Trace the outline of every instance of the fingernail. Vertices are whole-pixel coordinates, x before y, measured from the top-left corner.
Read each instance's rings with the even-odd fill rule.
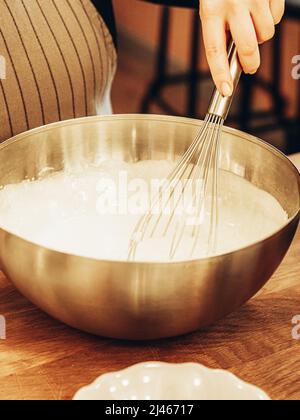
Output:
[[[227,82],[223,82],[221,86],[221,92],[224,97],[228,97],[232,96],[232,89],[231,85]]]

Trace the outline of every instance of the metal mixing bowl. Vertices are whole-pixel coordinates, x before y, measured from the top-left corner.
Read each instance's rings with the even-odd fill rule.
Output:
[[[274,148],[258,139],[233,129],[225,128],[221,148],[221,167],[240,176],[273,195],[281,204],[290,217],[289,221],[270,237],[240,250],[224,255],[200,260],[174,263],[139,263],[100,261],[56,252],[31,243],[0,229],[0,261],[2,269],[20,291],[30,300],[52,316],[74,327],[100,335],[124,339],[150,339],[174,336],[193,331],[210,324],[230,313],[252,297],[268,280],[281,262],[291,243],[299,221],[300,195],[300,179],[298,171],[286,157]],[[63,169],[66,162],[76,165],[79,155],[83,161],[94,162],[100,157],[132,161],[148,159],[174,159],[184,152],[194,137],[201,122],[183,118],[138,115],[116,116],[107,117],[93,117],[59,123],[33,130],[9,140],[0,146],[0,184],[5,185],[36,177],[44,168]]]

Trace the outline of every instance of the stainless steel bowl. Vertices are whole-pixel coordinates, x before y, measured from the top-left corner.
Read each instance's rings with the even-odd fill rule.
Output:
[[[2,269],[15,285],[29,300],[54,317],[72,326],[94,334],[124,339],[150,339],[174,336],[194,331],[210,324],[230,313],[252,297],[268,280],[281,262],[291,243],[299,221],[300,205],[300,179],[298,171],[286,157],[274,148],[258,139],[233,129],[225,128],[221,148],[221,167],[245,178],[255,185],[269,192],[279,201],[290,217],[289,221],[270,237],[238,251],[216,257],[193,261],[174,263],[139,263],[100,261],[56,252],[36,245],[0,229],[0,261]],[[47,166],[61,171],[67,162],[75,165],[78,161],[78,154],[83,161],[94,162],[99,156],[130,161],[149,159],[176,158],[187,149],[201,122],[183,118],[137,115],[108,117],[93,117],[59,123],[33,130],[9,140],[0,146],[0,184],[4,185],[35,177]]]

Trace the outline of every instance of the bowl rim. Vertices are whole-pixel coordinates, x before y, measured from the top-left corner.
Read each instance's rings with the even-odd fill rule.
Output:
[[[48,252],[57,254],[63,257],[81,259],[92,262],[115,264],[129,264],[133,266],[141,265],[142,266],[173,266],[185,264],[196,264],[204,261],[209,262],[222,258],[228,258],[238,252],[243,252],[255,247],[260,244],[262,245],[275,237],[300,218],[300,204],[298,210],[279,228],[270,235],[260,240],[235,250],[220,254],[208,257],[172,261],[144,260],[133,261],[125,260],[101,259],[63,252],[55,249],[49,248],[24,238],[0,227],[0,231],[25,243]],[[34,134],[44,133],[58,127],[67,127],[75,124],[87,124],[91,122],[127,121],[136,120],[155,121],[160,122],[164,121],[168,122],[181,123],[189,125],[199,126],[203,120],[193,118],[154,114],[115,114],[111,115],[100,115],[83,117],[56,122],[32,129],[17,135],[3,142],[0,146],[0,151],[14,143],[25,139]],[[255,136],[231,127],[223,126],[223,131],[229,134],[235,135],[271,151],[284,161],[289,164],[296,176],[298,181],[298,193],[300,202],[300,172],[293,162],[282,152],[274,146]]]
[[[183,370],[186,368],[193,368],[206,373],[215,381],[220,380],[221,375],[229,379],[234,386],[242,385],[244,389],[255,394],[257,398],[267,401],[271,401],[270,395],[258,386],[238,376],[229,370],[218,368],[212,368],[197,362],[176,362],[178,363],[161,361],[143,361],[145,362],[140,362],[115,371],[110,371],[102,374],[89,384],[82,387],[74,394],[73,401],[79,398],[82,392],[88,392],[94,388],[99,384],[104,384],[108,379],[113,378],[115,379],[117,375],[129,373],[135,374],[139,371],[143,369],[153,368],[161,371],[164,368],[169,368],[178,372]]]

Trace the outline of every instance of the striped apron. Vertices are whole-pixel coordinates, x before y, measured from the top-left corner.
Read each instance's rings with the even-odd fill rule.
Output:
[[[109,112],[109,94],[116,67],[116,53],[111,36],[104,22],[90,0],[0,0],[0,55],[1,59],[0,102],[0,142],[30,129],[57,121]]]

